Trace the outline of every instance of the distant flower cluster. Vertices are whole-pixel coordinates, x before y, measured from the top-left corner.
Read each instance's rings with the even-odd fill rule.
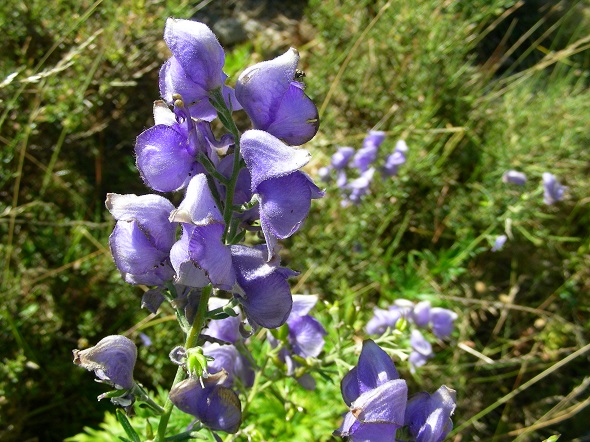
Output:
[[[448,338],[454,329],[454,321],[459,317],[456,313],[450,310],[438,307],[431,307],[430,301],[422,301],[417,303],[404,299],[398,299],[387,309],[375,308],[373,317],[367,322],[366,331],[368,335],[382,335],[389,329],[394,329],[402,317],[411,327],[410,343],[412,351],[409,357],[410,366],[412,373],[418,367],[423,365],[434,356],[432,346],[419,329],[430,329],[435,336],[440,339]]]
[[[545,171],[542,175],[543,193],[543,200],[546,205],[551,205],[563,199],[565,191],[567,187],[560,184],[555,175]],[[510,170],[503,174],[502,179],[503,182],[513,184],[520,186],[524,186],[527,181],[526,175],[522,172]],[[501,250],[504,246],[508,239],[507,235],[502,234],[497,236],[494,241],[491,251],[494,252]]]
[[[397,175],[399,167],[406,162],[408,148],[404,140],[399,140],[396,144],[394,151],[386,157],[383,165],[378,169],[373,166],[378,157],[379,149],[385,138],[385,133],[381,131],[369,131],[363,142],[362,147],[357,151],[351,147],[339,147],[332,156],[330,165],[322,168],[318,172],[321,179],[326,182],[330,181],[335,173],[336,185],[341,190],[343,198],[342,203],[345,207],[351,204],[358,205],[362,199],[369,191],[371,183],[377,170],[381,171],[382,177],[389,177]]]
[[[351,442],[370,441],[377,442],[390,442],[409,439],[404,437],[397,439],[398,430],[405,431],[412,440],[424,442],[441,442],[453,428],[451,417],[455,409],[455,391],[443,385],[433,394],[421,392],[408,398],[408,388],[405,380],[401,379],[391,358],[372,340],[365,340],[363,345],[357,366],[353,367],[341,381],[341,391],[344,401],[350,410],[345,416],[342,425],[333,435],[344,437]]]

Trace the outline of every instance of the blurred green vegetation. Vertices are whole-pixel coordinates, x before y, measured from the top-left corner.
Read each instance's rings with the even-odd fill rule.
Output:
[[[426,300],[461,314],[451,342],[436,343],[437,356],[412,377],[403,361],[395,360],[412,391],[433,391],[443,383],[457,389],[458,405],[454,422],[463,440],[514,439],[523,431],[523,440],[538,440],[560,432],[565,440],[588,435],[583,409],[588,400],[587,355],[581,356],[471,423],[468,419],[588,343],[590,292],[590,194],[589,107],[590,7],[587,1],[481,0],[467,2],[352,0],[310,0],[303,18],[314,28],[314,38],[300,47],[308,94],[316,101],[323,121],[317,137],[307,146],[314,154],[309,174],[326,164],[337,145],[359,146],[370,128],[387,131],[383,155],[401,138],[409,144],[409,157],[397,178],[376,181],[362,206],[341,208],[337,191],[329,186],[326,198],[314,202],[304,229],[284,244],[283,263],[302,272],[293,290],[319,294],[318,316],[329,331],[325,353],[332,358],[326,366],[333,383],[320,382],[316,395],[305,392],[291,379],[277,381],[276,388],[263,390],[247,416],[243,431],[254,440],[328,440],[346,407],[340,397],[338,380],[356,358],[352,344],[360,342],[374,306],[384,307],[397,298]],[[155,319],[139,309],[141,289],[123,284],[110,256],[106,242],[114,224],[104,209],[105,192],[147,193],[134,167],[134,138],[150,124],[152,101],[158,98],[157,72],[168,55],[161,39],[165,18],[206,15],[210,2],[82,1],[58,0],[49,9],[46,2],[9,0],[0,5],[4,49],[0,55],[0,246],[3,302],[0,308],[0,440],[62,440],[89,427],[87,440],[111,440],[96,430],[110,404],[96,402],[96,396],[105,390],[71,362],[71,350],[92,344],[108,334],[126,333],[137,341],[140,330],[154,339],[152,347],[140,347],[136,377],[150,389],[167,388],[175,370],[165,357],[172,346],[182,343],[174,319],[166,308]],[[266,48],[262,37],[230,49],[226,65],[230,80],[247,64],[288,48]],[[564,201],[545,207],[539,178],[545,170],[554,173],[568,188]],[[523,189],[502,184],[501,175],[511,168],[525,172],[530,180]],[[507,231],[512,235],[502,251],[489,251],[494,237]],[[262,358],[267,352],[266,344],[255,344],[255,355]],[[277,377],[279,368],[269,365],[268,376]],[[397,340],[384,337],[389,349],[395,349]],[[105,425],[110,430],[116,422],[111,414]]]

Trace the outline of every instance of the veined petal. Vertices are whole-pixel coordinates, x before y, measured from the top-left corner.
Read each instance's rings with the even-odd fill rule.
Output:
[[[407,400],[407,385],[405,380],[401,379],[394,379],[385,383],[360,395],[351,405],[351,411],[361,423],[375,423],[384,422],[394,424],[399,427],[403,426]]]
[[[188,139],[171,126],[157,125],[141,133],[137,138],[135,148],[137,166],[146,185],[160,192],[168,192],[176,190],[184,186],[189,174],[194,167],[196,161],[188,151]]]
[[[299,171],[286,176],[266,180],[257,187],[257,191],[260,196],[260,217],[261,225],[266,238],[267,232],[280,239],[287,238],[297,231],[307,216],[311,205],[311,192],[308,181]]]
[[[311,157],[309,152],[303,149],[299,149],[288,146],[272,135],[264,131],[255,129],[246,131],[241,138],[241,153],[251,174],[251,189],[254,194],[258,186],[264,181],[272,178],[276,178],[291,174],[299,169],[307,163]]]
[[[168,253],[158,249],[154,245],[148,238],[136,221],[118,221],[109,239],[110,248],[117,268],[122,272],[137,275],[144,274],[158,266],[167,258]]]
[[[399,375],[392,360],[387,353],[371,340],[364,340],[363,346],[358,363],[358,372],[357,372],[360,389],[361,394],[370,389],[375,388],[391,380],[399,379]]]
[[[314,318],[308,315],[298,317],[293,320],[288,320],[289,332],[289,339],[294,353],[302,357],[317,357],[321,352],[324,346],[324,337],[327,333],[323,326]]]
[[[243,108],[248,114],[257,128],[269,127],[273,120],[273,115],[295,76],[296,69],[299,59],[299,55],[296,49],[290,48],[286,53],[271,60],[260,62],[244,70],[239,77],[236,84],[236,96]]]
[[[265,127],[256,127],[267,131],[286,143],[290,145],[301,145],[307,142],[313,138],[319,129],[319,116],[317,108],[313,102],[304,92],[302,85],[296,81],[292,81],[282,98],[274,114],[272,123]]]
[[[206,225],[213,223],[223,223],[223,217],[211,192],[208,186],[207,179],[204,174],[198,174],[192,178],[188,185],[185,196],[179,207],[170,214],[170,221],[177,222],[188,223],[199,226]]]
[[[223,67],[225,59],[224,51],[213,32],[204,24],[196,21],[167,18],[164,34],[164,40],[186,73],[188,77],[208,91],[212,91],[223,84]]]
[[[175,240],[176,225],[171,223],[168,219],[170,211],[174,210],[174,206],[165,198],[158,195],[151,194],[138,196],[133,194],[121,195],[122,194],[108,193],[105,204],[107,208],[116,220],[121,221],[136,221],[139,226],[155,247],[162,251],[168,251]]]
[[[198,226],[193,229],[189,244],[189,256],[196,264],[206,272],[213,285],[224,290],[231,290],[236,282],[236,278],[232,263],[230,249],[225,245],[221,241],[224,230],[224,225],[220,223],[203,226]]]
[[[293,299],[293,308],[289,319],[294,318],[301,316],[307,315],[316,304],[318,300],[318,295],[306,295],[296,294],[292,295]]]
[[[191,259],[189,253],[189,247],[190,241],[194,227],[188,224],[184,224],[181,237],[172,247],[170,253],[170,261],[176,273],[175,283],[192,287],[199,288],[207,286],[210,282],[204,270],[198,267]]]

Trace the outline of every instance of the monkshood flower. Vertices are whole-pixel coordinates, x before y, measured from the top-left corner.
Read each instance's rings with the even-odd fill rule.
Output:
[[[408,147],[404,140],[398,140],[395,147],[394,152],[387,157],[384,165],[382,169],[382,174],[386,176],[395,176],[398,172],[399,166],[406,162],[406,156],[408,149]]]
[[[510,183],[518,185],[523,186],[526,184],[527,179],[525,174],[524,173],[513,170],[508,170],[510,171],[505,172],[502,177],[502,181],[505,183]]]
[[[429,325],[430,317],[431,303],[428,301],[422,301],[417,303],[416,303],[412,310],[411,319],[418,327],[425,328]]]
[[[252,366],[248,358],[238,350],[235,344],[243,340],[240,331],[240,326],[242,322],[241,312],[234,308],[235,316],[229,316],[223,319],[211,320],[208,325],[203,331],[203,336],[207,339],[213,338],[216,342],[207,342],[203,347],[203,351],[205,355],[214,358],[208,364],[208,371],[213,374],[218,373],[224,370],[228,375],[222,385],[229,386],[233,385],[234,379],[238,377],[244,386],[249,387],[253,385],[255,374]],[[214,310],[224,306],[229,301],[214,297],[209,299],[209,310]]]
[[[155,125],[141,133],[137,138],[135,146],[136,164],[142,178],[146,185],[159,192],[168,192],[180,189],[187,185],[192,176],[206,171],[198,161],[198,154],[206,155],[213,164],[217,164],[219,160],[218,154],[226,152],[229,145],[233,144],[233,138],[228,133],[219,141],[215,139],[208,122],[193,120],[189,111],[181,100],[176,100],[173,112],[163,102],[157,101],[154,105],[154,113]]]
[[[332,155],[331,160],[331,167],[336,170],[340,170],[346,168],[349,163],[355,152],[354,148],[350,147],[339,147],[336,152]]]
[[[414,373],[416,368],[424,365],[428,360],[434,356],[431,344],[428,342],[420,331],[414,328],[411,333],[410,342],[412,349],[409,357],[410,367],[411,372]]]
[[[309,314],[311,310],[317,302],[318,298],[314,295],[293,295],[293,306],[290,314],[286,322],[288,329],[287,339],[288,343],[288,348],[282,348],[279,354],[280,359],[286,364],[288,376],[294,376],[297,368],[299,364],[293,358],[293,354],[303,358],[314,358],[318,357],[324,346],[325,342],[324,337],[327,333],[322,324]],[[309,390],[315,389],[315,380],[307,372],[302,376],[297,377],[297,381],[305,388]],[[279,341],[269,333],[267,336],[272,346],[275,347],[279,345]]]
[[[566,187],[561,185],[555,176],[556,175],[546,172],[542,176],[543,183],[544,189],[544,204],[551,205],[557,201],[562,200]]]
[[[408,428],[411,436],[418,442],[440,442],[444,440],[453,427],[453,423],[451,417],[454,412],[456,405],[456,392],[453,390],[443,385],[432,395],[426,392],[421,392],[413,396],[409,399],[405,414],[404,423]]]
[[[310,98],[305,95],[303,84],[295,80],[299,54],[294,48],[290,48],[286,53],[274,59],[256,64],[244,70],[237,80],[235,92],[237,99],[252,121],[254,128],[266,131],[286,143],[292,145],[300,145],[306,143],[314,137],[319,127],[319,115],[316,107]]]
[[[402,313],[397,306],[393,305],[386,309],[375,308],[373,316],[368,322],[365,329],[367,334],[372,335],[382,335],[389,329],[394,329],[398,320],[402,317]]]
[[[187,379],[175,385],[169,393],[169,399],[180,410],[195,417],[205,426],[214,431],[223,431],[229,433],[236,433],[242,421],[241,404],[236,393],[227,387],[221,385],[225,374],[216,375],[211,375],[205,378],[196,379],[192,378]]]
[[[278,240],[287,238],[298,230],[307,216],[311,205],[311,200],[322,197],[323,193],[304,172],[298,171],[310,160],[310,154],[306,150],[294,148],[285,144],[274,136],[267,132],[255,129],[244,132],[241,139],[241,152],[247,167],[251,175],[251,190],[259,199],[260,224],[267,244],[270,260]]]
[[[364,138],[362,147],[356,152],[352,160],[352,166],[356,168],[361,172],[366,171],[369,167],[377,158],[379,148],[385,138],[385,133],[381,131],[369,131],[368,135]]]
[[[454,326],[454,321],[459,317],[456,313],[450,310],[438,307],[435,307],[430,310],[430,322],[432,331],[437,338],[443,339],[447,337],[452,333]]]
[[[134,384],[133,377],[133,372],[137,356],[137,349],[135,344],[130,339],[120,335],[111,335],[102,339],[93,347],[83,350],[73,350],[74,363],[94,373],[101,382],[105,382],[113,386],[117,389],[128,390],[132,388]]]
[[[109,240],[110,249],[117,267],[127,283],[134,284],[161,285],[171,279],[174,273],[169,261],[170,250],[175,241],[176,225],[169,222],[168,217],[174,206],[166,199],[157,195],[121,195],[112,193],[107,195],[106,206],[117,222]]]
[[[491,249],[492,252],[495,252],[501,250],[508,239],[506,235],[500,235],[495,238],[495,239],[493,247]]]
[[[228,102],[233,110],[239,109],[239,105],[233,96],[233,90],[224,85],[227,76],[222,71],[225,60],[225,53],[212,31],[204,24],[196,21],[168,18],[164,33],[164,39],[173,56],[162,66],[159,76],[160,93],[164,100],[170,105],[174,103],[176,95],[180,95],[190,110],[190,115],[194,118],[210,121],[217,117],[217,112],[210,102],[209,97],[212,92],[221,88],[224,97],[230,97]]]
[[[346,185],[346,189],[350,192],[345,200],[342,201],[345,206],[350,203],[357,205],[361,202],[362,198],[368,193],[371,182],[374,176],[375,170],[374,168],[370,168],[362,173],[360,176]]]
[[[291,311],[293,301],[287,279],[298,274],[290,269],[279,266],[279,258],[277,254],[271,261],[267,261],[268,252],[265,246],[249,247],[241,245],[230,245],[232,262],[236,272],[236,279],[243,293],[234,294],[240,303],[249,322],[254,327],[277,328],[285,323]]]
[[[404,418],[407,400],[407,386],[405,380],[400,379],[394,364],[390,357],[376,344],[371,340],[365,340],[357,365],[343,377],[341,384],[341,391],[344,401],[350,408],[340,428],[333,433],[337,436],[348,437],[348,441],[357,441],[392,442],[396,440],[396,431],[404,425]]]

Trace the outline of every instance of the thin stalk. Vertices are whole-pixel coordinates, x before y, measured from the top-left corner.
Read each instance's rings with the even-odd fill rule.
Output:
[[[218,116],[223,124],[230,132],[234,138],[233,167],[231,176],[226,186],[226,194],[223,215],[225,226],[224,234],[222,238],[223,242],[226,242],[233,212],[233,199],[238,176],[241,168],[240,153],[240,133],[233,119],[231,110],[228,108],[220,88],[211,93],[211,102],[218,112]]]
[[[207,312],[208,303],[212,290],[211,284],[203,289],[195,318],[188,332],[184,345],[185,349],[193,348],[196,344],[201,331],[205,324]],[[158,427],[156,442],[163,442],[166,438],[166,430],[173,407],[172,403],[168,397],[164,406],[164,409]],[[179,367],[170,390],[185,378],[185,372],[183,367]]]

